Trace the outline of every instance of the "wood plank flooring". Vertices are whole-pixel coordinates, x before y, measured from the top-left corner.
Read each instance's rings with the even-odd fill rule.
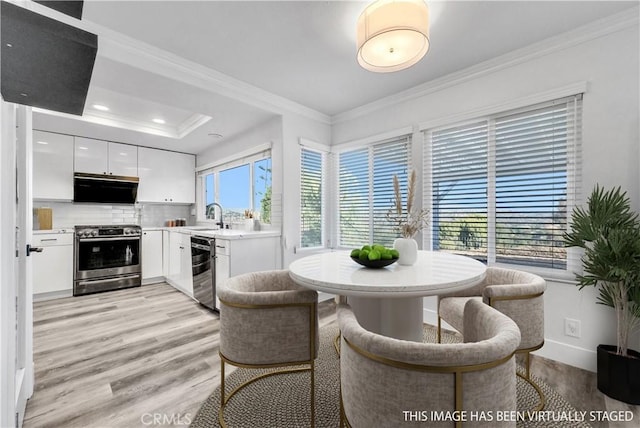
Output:
[[[34,339],[35,391],[27,406],[24,427],[108,427],[187,426],[205,399],[220,384],[218,351],[219,321],[217,316],[166,283],[161,283],[127,290],[34,303]],[[319,305],[323,325],[335,320],[335,303],[327,302]],[[152,424],[154,416],[163,423]]]
[[[188,426],[201,404],[220,383],[218,350],[219,320],[217,316],[166,283],[161,283],[138,288],[34,303],[34,339],[35,391],[27,406],[24,427],[57,427],[108,428],[158,426]],[[539,357],[533,357],[533,371],[568,399],[579,410],[633,410],[636,419],[640,417],[640,406],[630,406],[605,397],[595,389],[595,374]],[[335,303],[328,301],[319,304],[320,326],[336,321]],[[603,422],[595,427],[618,427],[623,425]]]

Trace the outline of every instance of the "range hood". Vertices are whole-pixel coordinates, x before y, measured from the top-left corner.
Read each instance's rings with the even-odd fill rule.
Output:
[[[139,177],[132,177],[83,173],[74,173],[74,202],[106,203],[117,204],[134,204],[136,201]]]

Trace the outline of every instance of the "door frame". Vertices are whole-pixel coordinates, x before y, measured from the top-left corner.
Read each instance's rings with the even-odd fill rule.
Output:
[[[0,105],[0,282],[2,286],[0,290],[0,426],[12,427],[21,426],[28,398],[32,395],[34,379],[33,357],[31,268],[26,253],[26,243],[31,241],[32,218],[30,213],[31,201],[31,147],[32,117],[31,108],[8,103],[1,100]]]

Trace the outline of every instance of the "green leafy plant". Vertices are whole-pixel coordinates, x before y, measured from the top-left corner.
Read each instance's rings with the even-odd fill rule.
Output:
[[[629,336],[640,324],[640,220],[638,214],[631,210],[629,198],[619,187],[606,191],[597,185],[588,199],[586,208],[577,207],[572,211],[570,231],[564,234],[565,245],[579,247],[584,249],[582,260],[583,274],[575,274],[580,289],[589,286],[597,287],[599,294],[596,302],[614,308],[617,322],[617,354],[627,355]]]
[[[402,194],[397,174],[393,176],[394,199],[393,206],[387,214],[387,217],[394,227],[401,235],[404,238],[412,238],[417,233],[428,226],[429,218],[429,210],[424,209],[414,206],[414,200],[417,189],[417,175],[415,170],[412,170],[408,181],[406,203],[406,209],[403,205]]]

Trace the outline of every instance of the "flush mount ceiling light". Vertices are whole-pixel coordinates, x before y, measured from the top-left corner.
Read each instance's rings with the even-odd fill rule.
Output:
[[[358,18],[357,31],[358,62],[365,69],[376,72],[391,72],[403,70],[417,63],[427,52],[429,48],[429,9],[424,0],[378,0],[367,7]]]
[[[165,124],[165,120],[160,118],[155,118],[151,120],[154,121],[152,122],[159,124]]]
[[[94,104],[93,107],[95,109],[101,111],[109,111],[109,108],[106,106],[98,104]]]

